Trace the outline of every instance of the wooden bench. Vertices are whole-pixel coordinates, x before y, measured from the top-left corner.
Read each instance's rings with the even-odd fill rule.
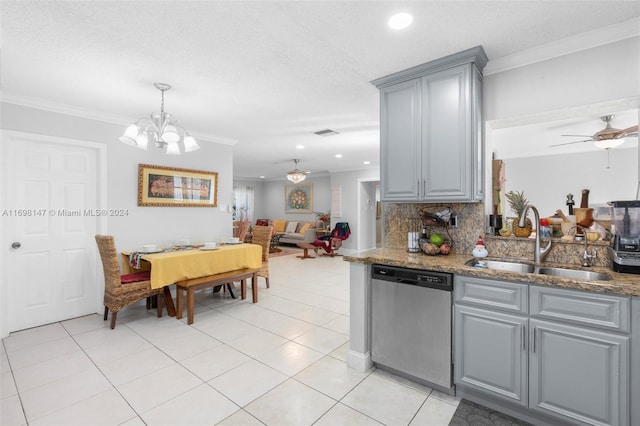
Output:
[[[221,286],[236,281],[241,281],[241,298],[246,300],[246,280],[252,278],[252,299],[253,303],[257,303],[258,294],[257,281],[257,274],[260,268],[246,268],[238,270],[202,277],[180,281],[176,283],[176,290],[177,306],[176,319],[182,319],[184,301],[183,291],[185,291],[187,296],[187,321],[189,325],[193,323],[194,319],[195,299],[195,291],[207,288]]]

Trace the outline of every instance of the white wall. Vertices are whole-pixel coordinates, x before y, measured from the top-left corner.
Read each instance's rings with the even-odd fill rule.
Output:
[[[332,173],[330,186],[341,186],[341,199],[342,213],[341,217],[336,218],[332,218],[332,224],[339,222],[348,222],[352,233],[350,237],[343,245],[344,251],[354,251],[364,249],[370,247],[358,247],[358,239],[357,232],[359,228],[359,222],[360,212],[358,209],[358,188],[361,184],[361,180],[379,180],[379,169],[368,169],[364,170]],[[374,208],[371,213],[375,222],[375,201]],[[365,224],[366,230],[371,228]],[[373,195],[375,198],[375,191]]]
[[[491,158],[496,132],[505,127],[505,122],[521,126],[527,124],[546,122],[573,117],[584,117],[586,111],[593,116],[599,105],[628,105],[627,100],[640,96],[640,37],[632,38],[484,77],[483,113],[486,123],[485,130],[486,176],[485,194],[491,194]],[[638,150],[635,142],[635,150],[617,149],[611,150],[611,169],[606,170],[606,152],[583,154],[508,160],[506,173],[507,189],[524,190],[529,201],[540,208],[541,214],[546,215],[561,207],[566,212],[565,202],[566,194],[573,193],[576,197],[584,187],[591,189],[593,203],[602,203],[616,198],[633,199],[636,194],[628,188],[634,188],[638,175]],[[486,199],[485,209],[488,214],[491,209],[491,199]],[[509,205],[505,205],[502,210],[507,214]]]
[[[194,241],[203,241],[232,235],[231,214],[218,208],[190,207],[137,207],[137,176],[139,163],[218,172],[218,205],[230,205],[232,185],[232,147],[200,140],[201,149],[194,153],[168,157],[151,147],[146,152],[120,143],[118,138],[124,130],[124,126],[3,103],[2,107],[1,128],[5,129],[101,143],[107,145],[107,208],[128,210],[128,216],[109,218],[107,222],[107,232],[115,237],[118,250],[133,249],[147,243],[165,244],[185,237]]]
[[[636,190],[635,173],[637,166],[637,147],[629,149],[614,149],[610,151],[610,169],[606,168],[607,160],[605,151],[539,157],[511,159],[504,160],[507,178],[504,191],[524,191],[526,198],[537,207],[541,216],[551,216],[559,208],[567,215],[566,196],[570,192],[574,195],[575,207],[579,207],[582,188],[590,189],[589,203],[591,207],[598,206],[605,206],[608,201],[634,199]],[[566,169],[568,164],[580,171],[579,173],[563,173],[560,179],[555,171]],[[508,205],[502,207],[505,214],[510,215]],[[590,165],[585,168],[580,165]]]
[[[488,121],[528,115],[640,95],[640,36],[522,67],[491,75],[485,76],[483,86],[483,110],[484,120]]]

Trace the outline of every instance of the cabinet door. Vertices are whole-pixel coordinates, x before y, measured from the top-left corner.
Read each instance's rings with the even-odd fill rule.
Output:
[[[532,319],[530,323],[530,407],[547,413],[558,414],[583,422],[596,425],[627,425],[629,420],[628,416],[629,382],[629,338],[620,335]]]
[[[454,306],[454,334],[455,338],[454,355],[454,379],[456,384],[462,384],[509,400],[524,406],[527,406],[527,378],[526,317],[501,313],[459,305]]]
[[[471,109],[470,77],[471,65],[467,64],[429,75],[422,78],[422,98],[423,102],[422,121],[422,131],[423,147],[422,154],[423,198],[427,201],[471,201],[474,197],[472,183],[474,171],[472,164],[474,150],[472,146]]]
[[[420,91],[420,80],[416,79],[381,89],[381,156],[380,160],[381,178],[381,201],[415,201],[419,199],[421,178],[420,171],[421,140],[420,117],[421,106]]]

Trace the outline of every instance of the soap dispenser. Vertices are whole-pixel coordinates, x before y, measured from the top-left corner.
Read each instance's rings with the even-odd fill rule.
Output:
[[[477,258],[483,258],[487,256],[488,252],[484,244],[482,237],[482,235],[480,235],[478,240],[472,252],[472,255]]]

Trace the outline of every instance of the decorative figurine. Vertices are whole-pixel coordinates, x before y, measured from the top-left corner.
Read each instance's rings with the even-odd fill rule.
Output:
[[[488,252],[484,244],[482,237],[482,235],[480,235],[478,240],[472,252],[472,255],[477,258],[483,258],[487,256]]]

